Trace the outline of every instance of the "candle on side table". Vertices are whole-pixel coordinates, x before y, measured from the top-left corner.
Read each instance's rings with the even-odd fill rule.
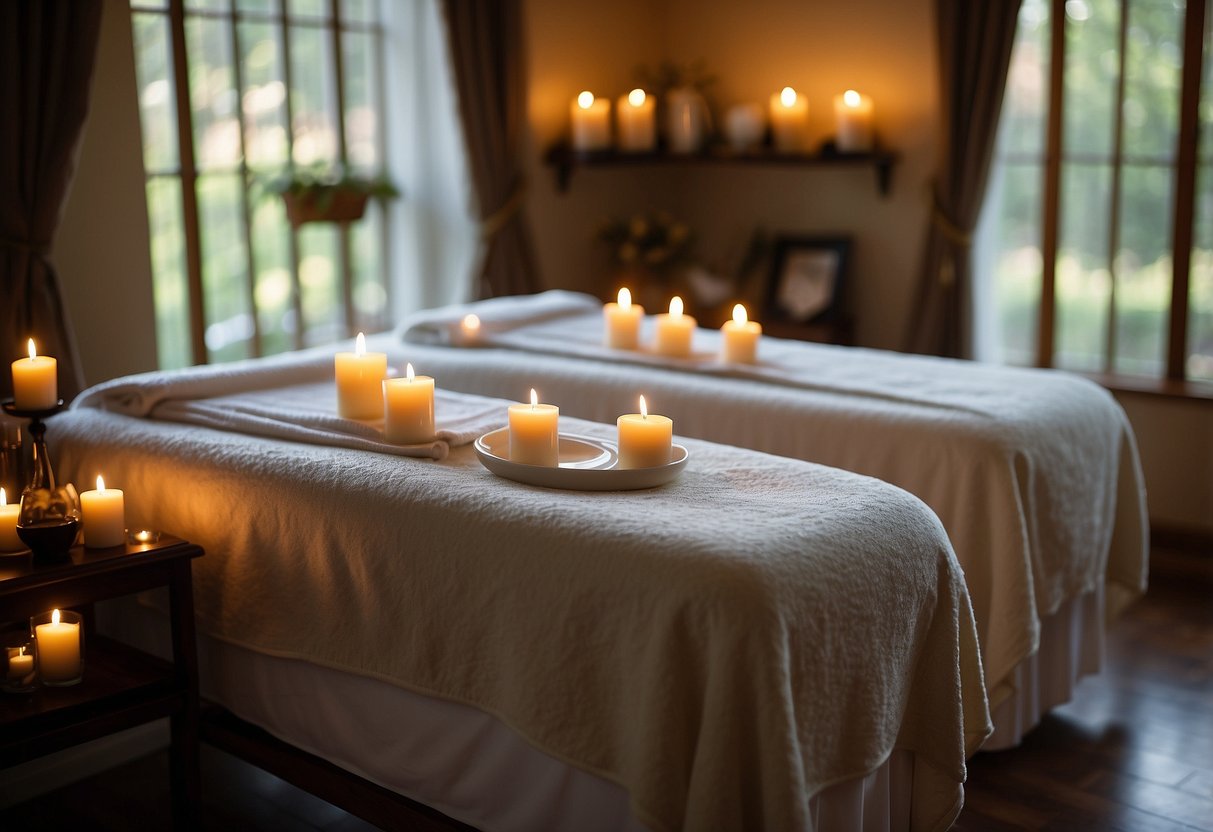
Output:
[[[358,333],[354,352],[338,352],[335,357],[335,367],[339,415],[344,418],[368,420],[382,418],[384,410],[382,382],[386,376],[387,358],[385,353],[367,353],[364,333]]]
[[[633,350],[638,348],[640,327],[644,314],[644,307],[632,303],[630,289],[620,288],[617,298],[617,303],[608,303],[604,305],[605,340],[608,347],[612,348]]]
[[[610,119],[610,99],[596,98],[590,91],[582,91],[571,104],[570,111],[572,134],[572,146],[574,150],[583,151],[603,150],[609,148],[611,142]]]
[[[799,95],[792,87],[786,87],[771,96],[769,111],[775,147],[780,153],[806,152],[809,148],[809,105],[806,97]]]
[[[552,467],[559,466],[558,406],[538,403],[537,393],[533,388],[530,392],[530,404],[522,403],[511,405],[508,410],[510,460],[519,463]]]
[[[415,444],[433,441],[435,436],[434,401],[435,382],[431,376],[415,376],[413,365],[409,362],[406,366],[406,379],[388,379],[384,381],[385,425],[384,432],[386,441],[395,444]]]
[[[645,398],[642,394],[639,398],[640,413],[619,416],[617,420],[618,438],[618,467],[626,469],[657,467],[670,463],[672,451],[672,420],[666,416],[648,414]]]
[[[867,152],[872,150],[874,145],[873,106],[871,98],[863,95],[854,90],[848,90],[835,98],[836,137],[835,142],[836,149],[841,152]]]
[[[66,686],[78,683],[82,679],[81,617],[78,613],[55,609],[48,619],[45,614],[34,618],[34,629],[39,660],[39,672],[43,684],[51,686]]]
[[[126,544],[124,504],[124,493],[121,489],[106,488],[102,476],[98,475],[96,479],[96,490],[85,491],[80,494],[81,516],[85,546],[89,548],[107,548]]]
[[[617,130],[617,147],[624,152],[650,152],[656,149],[656,124],[654,99],[646,94],[644,90],[637,88],[626,95],[618,98],[616,106]]]
[[[22,550],[26,548],[17,533],[16,526],[20,512],[20,502],[10,505],[7,501],[7,495],[4,488],[0,486],[0,551],[10,552]]]
[[[35,342],[31,337],[28,341],[28,357],[11,362],[14,404],[17,409],[32,411],[53,409],[58,403],[57,384],[57,360],[51,357],[37,355]]]
[[[693,336],[697,323],[694,318],[683,313],[684,305],[680,296],[674,296],[671,300],[668,314],[656,315],[656,336],[655,351],[660,354],[675,357],[686,357],[690,356]]]
[[[748,320],[746,309],[742,304],[736,304],[733,309],[732,320],[725,323],[722,327],[721,361],[732,363],[755,363],[757,355],[757,348],[762,329],[760,324]]]

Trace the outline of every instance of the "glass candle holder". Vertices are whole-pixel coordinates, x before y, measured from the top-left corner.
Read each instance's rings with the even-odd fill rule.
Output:
[[[36,641],[27,629],[12,628],[4,631],[0,636],[0,691],[8,693],[23,693],[33,691],[37,685],[37,664]]]
[[[38,658],[38,676],[43,685],[54,687],[66,687],[82,682],[84,659],[83,617],[73,610],[56,610],[30,618],[30,631],[35,635]]]

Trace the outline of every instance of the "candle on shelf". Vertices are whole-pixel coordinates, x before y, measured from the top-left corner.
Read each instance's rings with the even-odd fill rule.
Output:
[[[47,410],[55,407],[58,403],[57,382],[57,360],[51,357],[37,355],[35,342],[31,337],[28,341],[28,358],[22,358],[12,362],[12,379],[15,408],[23,410]]]
[[[367,353],[364,333],[358,333],[354,352],[338,352],[335,358],[335,367],[339,415],[344,418],[357,419],[377,419],[382,417],[384,410],[382,381],[386,377],[387,359],[385,353]]]
[[[464,316],[460,324],[460,335],[461,343],[466,345],[476,343],[479,341],[481,329],[481,322],[478,316],[474,314],[469,314]]]
[[[608,303],[604,305],[605,338],[607,347],[619,349],[637,349],[639,345],[639,333],[644,314],[644,307],[632,303],[630,289],[620,288],[617,303]]]
[[[409,362],[406,366],[406,378],[388,379],[384,381],[385,423],[384,433],[386,442],[396,444],[415,444],[433,441],[435,437],[434,406],[434,378],[426,376],[415,376],[413,365]]]
[[[646,94],[644,90],[638,88],[625,95],[618,98],[616,106],[617,148],[627,152],[650,152],[656,149],[656,124],[654,99]]]
[[[641,468],[662,466],[670,463],[672,448],[672,420],[666,416],[648,414],[645,398],[642,394],[639,398],[640,413],[623,415],[617,418],[618,440],[618,468]]]
[[[124,507],[124,493],[121,489],[106,488],[102,476],[98,475],[96,479],[96,490],[85,491],[80,494],[81,516],[85,546],[91,548],[108,548],[125,544],[126,537]]]
[[[25,652],[25,646],[12,649],[7,657],[8,666],[6,674],[7,680],[14,683],[22,681],[32,673],[34,668],[34,656]]]
[[[772,95],[770,101],[770,117],[775,147],[778,151],[786,153],[803,152],[809,150],[809,107],[807,98],[800,95],[791,87],[784,87],[780,92]]]
[[[696,320],[683,312],[683,300],[678,296],[674,296],[671,300],[668,314],[660,314],[656,316],[656,334],[655,351],[660,354],[677,357],[687,357],[691,354],[692,337],[697,324]]]
[[[16,526],[20,511],[20,503],[8,505],[6,492],[4,488],[0,486],[0,551],[12,552],[27,548],[16,533]]]
[[[41,680],[45,685],[64,686],[77,683],[82,675],[80,632],[80,615],[71,611],[61,612],[55,608],[48,622],[35,624],[35,631]]]
[[[874,144],[874,127],[873,106],[871,98],[863,95],[854,90],[849,90],[835,97],[835,109],[836,129],[835,148],[841,152],[863,152],[872,151]]]
[[[554,467],[559,465],[558,407],[546,404],[539,404],[536,392],[533,388],[530,392],[530,402],[511,405],[508,409],[509,435],[509,449],[511,461],[526,464]]]
[[[596,98],[590,91],[582,91],[571,104],[570,110],[572,131],[572,148],[578,151],[590,151],[607,149],[610,145],[610,99]]]
[[[762,331],[761,325],[748,319],[745,307],[741,304],[735,304],[732,319],[721,327],[722,337],[721,360],[725,362],[738,363],[756,363],[758,342]]]

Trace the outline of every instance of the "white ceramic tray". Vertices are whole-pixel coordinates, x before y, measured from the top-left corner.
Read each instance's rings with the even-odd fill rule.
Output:
[[[595,438],[561,433],[559,437],[559,467],[540,466],[514,462],[509,459],[509,429],[502,428],[480,436],[474,443],[475,450],[484,467],[498,476],[528,484],[557,489],[593,491],[620,491],[652,488],[671,482],[679,476],[689,457],[688,449],[675,443],[672,448],[672,461],[666,465],[648,468],[618,469],[618,453],[615,443]]]

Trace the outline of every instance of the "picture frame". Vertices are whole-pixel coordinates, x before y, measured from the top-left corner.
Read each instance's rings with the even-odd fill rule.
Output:
[[[843,319],[843,295],[852,247],[851,238],[843,236],[789,236],[776,238],[772,248],[771,272],[765,301],[764,320],[780,325],[783,329],[838,322]]]

